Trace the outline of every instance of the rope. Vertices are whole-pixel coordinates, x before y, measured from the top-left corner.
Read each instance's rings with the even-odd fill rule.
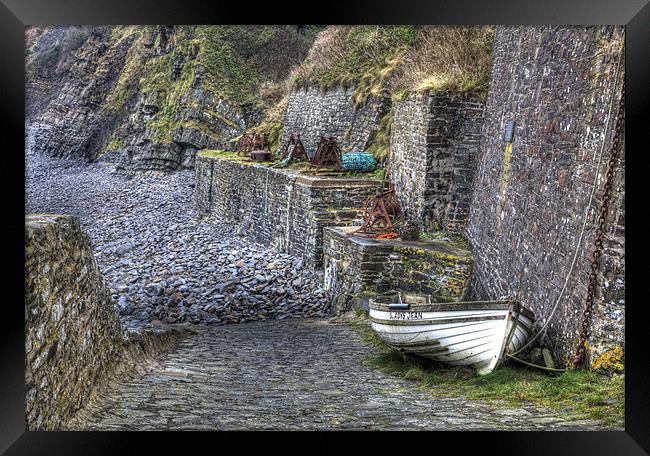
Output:
[[[573,272],[584,236],[588,216],[593,200],[599,175],[596,174],[590,195],[588,204],[586,206],[581,233],[574,254],[571,266],[565,280],[564,285],[558,297],[550,314],[547,318],[544,324],[536,334],[522,347],[510,355],[512,357],[521,352],[529,346],[543,333],[545,333],[546,329],[558,307],[561,299],[567,287],[570,278]],[[607,125],[605,131],[609,130],[611,119],[611,113],[616,91],[614,90],[609,104]],[[615,75],[615,87],[618,87],[619,70],[621,65],[621,61],[623,53],[620,53]],[[602,160],[603,153],[605,146],[605,141],[602,141],[598,162],[596,169],[600,169]]]
[[[552,368],[545,366],[543,366],[525,361],[510,354],[506,354],[506,356],[524,364],[529,366],[534,367],[545,370],[560,372],[566,372],[569,370],[567,369],[562,369]]]

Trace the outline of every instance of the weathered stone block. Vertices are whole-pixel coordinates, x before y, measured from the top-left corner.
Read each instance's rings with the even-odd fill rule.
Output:
[[[481,103],[477,100],[448,93],[416,94],[394,104],[393,123],[391,130],[391,175],[398,197],[407,217],[417,221],[428,231],[447,230],[456,234],[463,234],[469,210],[472,183],[477,161],[478,145],[483,112]]]
[[[30,430],[59,429],[86,401],[98,378],[109,371],[118,358],[124,334],[115,304],[97,266],[89,237],[81,231],[78,219],[63,215],[44,214],[26,216],[25,246],[26,252],[26,307],[25,311],[26,355],[26,401],[27,425]]]
[[[355,227],[329,227],[324,229],[324,254],[325,286],[334,296],[336,312],[340,313],[349,310],[356,303],[362,307],[366,304],[369,297],[392,290],[399,290],[429,293],[436,299],[444,301],[461,299],[464,294],[472,266],[472,260],[470,252],[448,241],[406,242],[399,240],[380,240],[367,238],[353,234]]]

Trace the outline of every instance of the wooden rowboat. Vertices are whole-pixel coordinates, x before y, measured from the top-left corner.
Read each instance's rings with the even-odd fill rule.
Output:
[[[399,350],[452,365],[470,366],[476,369],[479,374],[487,374],[502,363],[506,354],[514,352],[523,346],[532,335],[534,319],[534,314],[515,301],[479,301],[431,303],[430,296],[398,293],[393,295],[385,295],[369,301],[371,326],[385,344]]]

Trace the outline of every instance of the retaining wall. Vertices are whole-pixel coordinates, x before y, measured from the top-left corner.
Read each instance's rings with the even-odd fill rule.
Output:
[[[267,165],[248,161],[231,159],[198,153],[196,165],[196,204],[199,216],[214,215],[221,221],[237,230],[243,236],[265,245],[271,245],[284,252],[301,257],[310,267],[319,268],[322,264],[322,245],[323,227],[349,225],[359,219],[357,209],[362,207],[367,197],[374,194],[380,182],[370,178],[350,178],[310,176],[291,170],[271,168]]]
[[[386,99],[372,96],[361,106],[355,106],[353,96],[355,88],[335,88],[323,93],[317,86],[295,91],[290,95],[285,115],[281,142],[282,146],[287,143],[291,134],[296,133],[300,134],[302,142],[308,151],[315,151],[321,136],[334,136],[343,151],[354,150],[363,151],[369,146],[373,139],[380,120],[390,107],[390,101]]]
[[[393,290],[409,291],[430,294],[438,301],[451,301],[461,299],[466,291],[472,265],[472,259],[469,251],[448,241],[406,242],[399,240],[378,240],[354,235],[355,227],[329,227],[324,230],[323,252],[324,256],[324,274],[325,288],[334,295],[335,307],[337,314],[355,308],[367,308],[369,298]]]
[[[98,268],[89,237],[81,231],[77,218],[61,215],[27,215],[26,220],[25,242],[26,254],[25,350],[26,354],[26,419],[29,430],[59,429],[87,401],[95,384],[115,367],[125,334],[119,319],[116,306]]]
[[[601,200],[606,161],[609,157],[623,77],[623,27],[605,26],[577,27],[571,26],[497,27],[495,39],[493,67],[481,138],[480,160],[475,179],[468,231],[476,262],[470,293],[474,298],[491,299],[506,295],[513,296],[535,312],[539,324],[548,319],[568,275],[568,283],[542,343],[552,348],[560,364],[564,366],[575,351],[588,282],[589,262],[595,235],[595,214]],[[624,341],[624,156],[616,165],[603,257],[598,277],[597,293],[589,340],[592,365],[621,349]],[[513,141],[506,141],[504,133],[509,122],[515,122]],[[571,264],[577,248],[577,261],[572,271]],[[596,197],[589,203],[594,184]],[[586,228],[581,239],[583,222]]]

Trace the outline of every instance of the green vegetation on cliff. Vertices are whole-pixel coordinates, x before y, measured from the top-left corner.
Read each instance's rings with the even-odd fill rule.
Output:
[[[26,70],[28,78],[45,77],[51,77],[61,70],[59,67],[62,61],[73,58],[76,51],[80,48],[90,35],[90,30],[88,27],[72,26],[66,29],[63,29],[59,41],[47,47],[40,52],[35,52],[33,46],[38,42],[36,38],[40,36],[45,30],[39,27],[32,27],[26,31]]]
[[[129,51],[124,68],[114,90],[107,101],[111,111],[120,112],[131,105],[137,95],[143,96],[155,103],[159,110],[151,121],[147,121],[147,127],[154,130],[158,141],[169,142],[178,129],[184,127],[197,128],[212,137],[217,134],[195,119],[187,119],[183,110],[197,108],[209,117],[218,119],[231,128],[239,130],[240,126],[207,106],[198,105],[196,100],[188,99],[187,95],[192,87],[200,87],[213,95],[215,99],[222,99],[235,109],[254,109],[262,113],[273,108],[284,96],[285,81],[291,69],[301,61],[307,53],[317,29],[307,29],[307,33],[298,33],[293,26],[238,26],[214,25],[210,26],[176,26],[164,36],[167,43],[162,43],[162,35],[155,26],[137,27],[115,27],[112,31],[112,38],[119,42],[134,33],[138,35],[135,43]]]
[[[190,128],[228,148],[243,130],[267,133],[273,150],[279,148],[287,102],[291,92],[307,86],[318,86],[323,90],[341,86],[354,88],[354,104],[361,107],[371,95],[399,99],[414,91],[445,90],[485,98],[487,91],[493,34],[492,27],[410,26],[298,26],[282,25],[130,26],[29,28],[26,33],[27,41],[26,51],[28,78],[50,78],[68,73],[75,77],[74,63],[101,81],[103,68],[117,68],[117,77],[105,80],[96,101],[108,134],[99,141],[104,149],[129,143],[129,135],[147,128],[147,139],[170,144],[181,128]],[[369,149],[381,162],[388,152],[392,115],[389,111],[381,120]],[[109,51],[91,52],[105,45]],[[83,86],[84,75],[78,85]]]

